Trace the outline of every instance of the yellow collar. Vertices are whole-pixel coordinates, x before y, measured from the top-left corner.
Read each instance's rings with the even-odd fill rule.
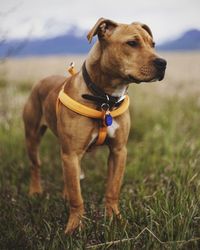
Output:
[[[82,104],[76,101],[70,97],[64,92],[64,88],[62,88],[58,96],[56,106],[56,112],[58,116],[59,103],[61,103],[68,108],[73,111],[84,116],[91,118],[96,118],[101,120],[101,124],[99,128],[99,131],[97,140],[94,145],[102,145],[104,142],[107,136],[107,127],[105,124],[105,116],[106,112],[102,110],[103,111],[99,111]],[[121,115],[128,109],[129,105],[129,98],[127,94],[124,100],[120,106],[116,109],[108,113],[113,117],[116,117]]]
[[[76,101],[70,97],[65,93],[63,88],[62,88],[58,96],[59,101],[65,106],[71,110],[77,113],[90,118],[95,118],[102,119],[105,113],[104,111],[99,111],[95,109],[91,108]],[[112,111],[110,111],[110,115],[113,117],[115,117],[119,116],[125,112],[128,108],[130,103],[128,95],[127,94],[124,100],[120,106],[116,109]]]

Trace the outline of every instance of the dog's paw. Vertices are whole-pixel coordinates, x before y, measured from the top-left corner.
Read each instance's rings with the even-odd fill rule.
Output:
[[[84,213],[84,207],[82,203],[80,206],[72,207],[70,207],[70,214],[67,225],[65,230],[65,234],[71,234],[77,229],[81,229],[83,226],[82,221]]]
[[[105,210],[106,208],[106,215],[107,217],[111,217],[115,216],[120,219],[121,217],[121,215],[117,204],[115,203],[106,203]]]
[[[43,191],[41,185],[40,184],[34,185],[31,184],[29,188],[29,196],[32,196],[38,194],[42,194]]]
[[[114,225],[119,226],[125,228],[127,226],[128,222],[126,219],[126,218],[123,217],[118,208],[118,205],[114,204],[110,204],[108,205],[107,203],[106,207],[106,211],[105,209],[107,219],[108,219],[110,224],[111,222]]]
[[[82,229],[83,226],[82,221],[82,216],[79,214],[72,214],[74,215],[70,215],[65,231],[65,234],[69,235],[73,234],[75,230],[80,229]]]

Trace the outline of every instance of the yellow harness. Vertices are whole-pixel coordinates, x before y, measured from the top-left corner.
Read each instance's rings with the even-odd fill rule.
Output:
[[[68,108],[73,111],[84,116],[95,119],[100,119],[101,121],[101,126],[100,126],[97,140],[95,144],[99,145],[103,144],[106,138],[107,134],[107,126],[105,120],[107,114],[108,116],[108,114],[112,117],[116,117],[121,115],[122,114],[128,109],[129,105],[129,98],[127,94],[126,96],[122,103],[119,107],[112,111],[104,111],[102,108],[102,111],[101,111],[91,108],[76,101],[67,95],[64,91],[64,86],[63,86],[59,93],[57,100],[56,107],[56,112],[58,115],[59,104],[61,103]],[[72,63],[68,71],[73,76],[76,72]]]

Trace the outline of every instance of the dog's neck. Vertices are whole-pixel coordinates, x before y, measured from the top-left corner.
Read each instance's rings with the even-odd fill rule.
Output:
[[[107,93],[114,96],[119,96],[119,97],[124,95],[127,89],[128,85],[126,83],[125,84],[121,78],[114,76],[113,76],[112,72],[107,72],[102,70],[101,62],[102,58],[102,54],[100,44],[101,43],[97,42],[95,44],[90,51],[88,56],[86,60],[86,68],[91,79],[95,84]]]

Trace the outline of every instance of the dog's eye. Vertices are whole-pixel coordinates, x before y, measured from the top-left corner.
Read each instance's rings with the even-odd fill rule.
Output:
[[[137,47],[138,46],[138,42],[136,41],[128,41],[127,44],[132,47]]]
[[[153,42],[152,45],[153,48],[155,48],[155,42]]]

